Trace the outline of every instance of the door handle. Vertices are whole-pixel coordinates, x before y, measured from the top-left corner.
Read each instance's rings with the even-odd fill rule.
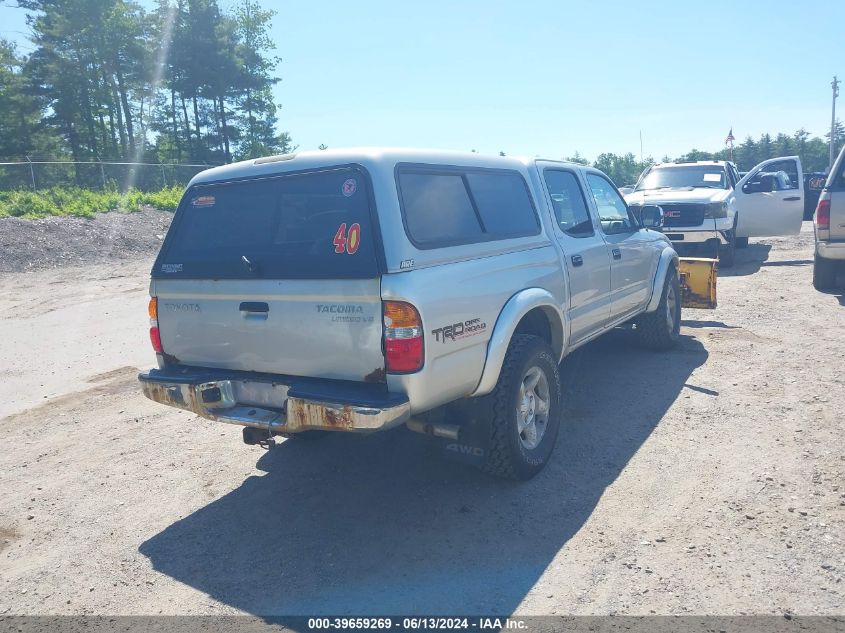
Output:
[[[790,196],[792,197],[787,197],[782,200],[786,201],[797,201],[801,200],[800,196]]]
[[[571,257],[571,261],[574,267],[578,267],[582,265],[583,263],[583,259],[581,255],[574,255],[572,256]]]
[[[239,308],[240,312],[268,314],[269,310],[269,305],[265,302],[241,302]]]
[[[622,258],[622,254],[620,250],[621,249],[615,248],[613,250],[612,248],[612,253],[613,259],[618,260]]]

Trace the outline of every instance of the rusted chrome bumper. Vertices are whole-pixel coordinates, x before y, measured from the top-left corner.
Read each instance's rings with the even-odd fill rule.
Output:
[[[354,384],[331,381],[301,380],[241,372],[225,373],[187,370],[169,371],[165,369],[148,371],[139,375],[144,395],[153,401],[192,412],[207,419],[244,426],[259,428],[278,433],[293,433],[311,430],[327,430],[353,432],[373,432],[404,424],[410,417],[410,404],[405,396],[388,393],[383,385]]]

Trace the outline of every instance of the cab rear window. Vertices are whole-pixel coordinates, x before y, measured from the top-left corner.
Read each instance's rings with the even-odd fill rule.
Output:
[[[524,179],[518,172],[507,170],[444,168],[432,168],[413,166],[402,166],[398,171],[398,183],[404,223],[408,237],[418,247],[423,249],[534,235],[539,233],[540,225]]]
[[[153,276],[160,278],[263,278],[286,279],[330,278],[337,279],[378,277],[379,270],[370,204],[369,183],[365,173],[356,167],[292,174],[279,177],[195,186],[186,192],[153,270]]]

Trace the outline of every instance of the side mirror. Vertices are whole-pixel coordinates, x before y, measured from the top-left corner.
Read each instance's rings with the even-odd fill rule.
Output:
[[[664,214],[662,207],[658,205],[645,205],[641,207],[640,214],[640,221],[643,228],[659,229],[663,226]]]
[[[757,180],[753,180],[746,183],[743,187],[743,192],[748,194],[755,193],[768,193],[773,192],[774,178],[769,176],[764,176]]]

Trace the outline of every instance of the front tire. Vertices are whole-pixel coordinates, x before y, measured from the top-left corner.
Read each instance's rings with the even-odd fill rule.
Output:
[[[643,314],[638,320],[636,330],[644,347],[660,351],[667,350],[676,345],[680,337],[681,299],[680,284],[677,272],[672,268],[668,271],[662,292],[661,299],[655,312]]]
[[[730,268],[734,266],[735,260],[735,255],[737,244],[736,232],[735,227],[728,234],[728,244],[721,246],[718,251],[719,264],[720,268]]]
[[[836,269],[836,261],[820,257],[817,252],[814,257],[813,280],[814,287],[818,290],[826,290],[830,289],[835,285]]]
[[[490,396],[490,445],[482,470],[493,476],[514,480],[528,480],[541,471],[548,462],[556,441],[560,425],[561,409],[561,389],[558,365],[550,346],[541,338],[531,335],[515,335],[510,343],[496,387]]]

